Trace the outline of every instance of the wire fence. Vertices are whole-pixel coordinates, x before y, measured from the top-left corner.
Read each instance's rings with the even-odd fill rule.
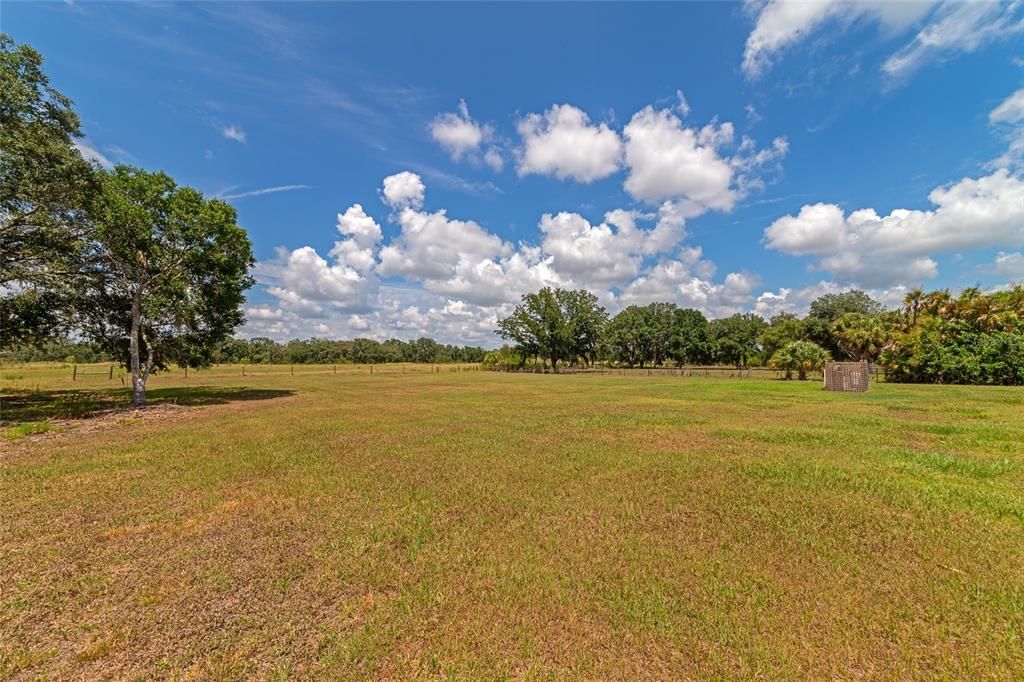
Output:
[[[359,364],[315,365],[305,364],[283,365],[253,365],[249,364],[217,365],[200,369],[175,367],[159,372],[159,376],[173,376],[181,378],[216,378],[282,376],[381,375],[418,375],[480,371],[482,367],[476,363],[412,364],[399,363],[381,364]],[[98,370],[94,365],[84,366],[74,365],[64,370],[69,371],[72,382],[98,377],[102,380],[111,381],[119,378],[123,381],[128,372],[124,368],[111,365]]]
[[[360,375],[373,376],[420,375],[488,371],[478,363],[448,363],[434,364],[386,363],[385,364],[279,365],[244,364],[216,365],[201,369],[175,367],[159,373],[159,376],[189,379],[282,376],[347,376]],[[516,368],[503,368],[495,371],[505,373],[642,377],[678,377],[720,379],[785,379],[785,371],[762,367],[697,366],[659,367],[617,367],[599,364],[588,366],[564,366],[554,372],[549,368],[532,367]],[[55,363],[45,368],[52,371],[67,372],[67,377],[73,382],[126,382],[127,369],[114,364],[94,365],[63,365]],[[872,364],[869,374],[873,383],[886,382],[885,369]],[[824,381],[821,369],[806,373],[807,380]]]
[[[688,377],[718,379],[786,379],[786,371],[764,367],[701,366],[653,367],[642,368],[634,367],[616,367],[601,365],[594,365],[588,367],[570,366],[558,369],[557,374],[612,375],[620,376],[671,377]],[[532,367],[510,368],[500,370],[511,373],[553,373],[549,368]],[[885,370],[873,364],[869,372],[871,382],[878,383],[886,381]],[[806,373],[806,380],[824,381],[823,370],[813,370]],[[798,374],[794,371],[790,375],[795,379]]]

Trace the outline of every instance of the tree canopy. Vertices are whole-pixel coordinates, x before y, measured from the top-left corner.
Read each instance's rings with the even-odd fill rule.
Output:
[[[793,341],[807,340],[807,323],[791,313],[781,313],[772,317],[767,328],[762,332],[759,341],[763,355],[769,359],[777,351]]]
[[[842,315],[834,321],[830,327],[830,333],[835,343],[846,358],[854,360],[876,361],[880,355],[888,339],[889,334],[885,324],[881,317],[868,315],[862,313],[850,312]]]
[[[831,331],[831,324],[845,314],[855,313],[869,317],[878,316],[885,310],[884,306],[864,292],[856,289],[844,292],[826,294],[811,302],[805,321],[806,328],[805,337],[823,347],[835,357],[843,357],[843,353]]]
[[[633,305],[625,308],[611,319],[605,331],[605,346],[609,358],[629,366],[638,365],[642,368],[647,361],[654,362],[655,331],[652,316],[648,308]]]
[[[167,174],[119,166],[101,177],[102,190],[94,212],[95,242],[91,256],[89,277],[78,306],[83,329],[131,368],[134,403],[145,402],[145,385],[150,372],[171,362],[186,366],[202,366],[210,362],[214,349],[243,319],[244,291],[254,283],[248,272],[254,260],[248,236],[236,223],[236,211],[223,201],[205,199],[196,189],[178,186]]]
[[[16,45],[9,35],[0,33],[0,293],[0,326],[3,330],[3,343],[7,345],[53,333],[65,318],[66,293],[73,288],[87,237],[86,213],[97,190],[94,168],[81,157],[74,140],[81,136],[79,120],[68,98],[52,87],[42,67],[44,58],[28,45]]]
[[[808,372],[820,369],[829,358],[829,353],[813,342],[807,341],[792,341],[774,353],[769,362],[770,367],[785,370],[785,379],[791,379],[793,371],[797,372],[799,380],[806,380]]]
[[[709,323],[705,316],[700,311],[690,308],[678,308],[673,311],[671,358],[678,364],[707,364],[714,361],[716,353],[716,348]]]
[[[968,288],[955,298],[946,291],[936,291],[910,300],[901,317],[893,321],[888,340],[880,359],[892,380],[912,382],[1024,385],[1024,287],[1016,286],[1006,290],[986,294],[974,288]]]
[[[753,313],[737,314],[725,318],[713,320],[711,324],[712,333],[718,349],[718,356],[725,364],[733,364],[737,367],[746,366],[759,349],[759,339],[767,324],[761,317]]]
[[[521,302],[509,316],[498,321],[497,334],[507,340],[514,342],[521,357],[540,356],[549,360],[553,371],[557,371],[558,362],[580,359],[587,363],[595,357],[607,317],[605,309],[598,305],[596,296],[584,290],[568,290],[546,287],[537,292],[524,295]]]

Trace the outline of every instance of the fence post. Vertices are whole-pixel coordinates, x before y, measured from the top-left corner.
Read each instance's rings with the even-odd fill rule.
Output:
[[[333,365],[333,372],[336,376],[337,370],[336,365]]]
[[[186,379],[188,376],[188,367],[187,364],[184,368],[184,375]]]
[[[373,366],[371,363],[370,368],[370,373],[372,376],[373,372]]]
[[[72,378],[73,382],[76,381],[77,375],[77,365],[73,365],[73,376]]]
[[[291,375],[294,376],[294,364],[290,365]]]
[[[242,365],[241,370],[242,375],[244,378],[245,374],[245,365]]]

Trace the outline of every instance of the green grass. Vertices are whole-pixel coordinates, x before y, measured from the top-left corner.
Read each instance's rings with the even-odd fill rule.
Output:
[[[409,367],[406,372],[345,368],[259,368],[242,377],[239,367],[154,377],[154,399],[196,409],[114,414],[70,422],[61,432],[0,443],[3,579],[0,591],[0,677],[278,679],[453,678],[1019,678],[1024,670],[1024,391],[1008,388],[877,385],[867,394],[826,393],[815,383],[675,377],[514,375]],[[7,388],[0,418],[11,429],[53,418],[53,411],[88,402],[103,410],[124,400],[117,377],[73,384],[63,369],[18,368],[25,377]]]
[[[29,435],[49,432],[51,428],[50,422],[44,421],[38,422],[29,422],[19,423],[14,426],[4,429],[3,433],[4,439],[13,440],[23,438]]]

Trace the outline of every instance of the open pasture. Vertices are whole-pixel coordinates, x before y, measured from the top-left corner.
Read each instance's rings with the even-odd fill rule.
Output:
[[[502,374],[421,367],[374,373],[253,368],[243,377],[238,369],[154,376],[149,397],[167,407],[51,423],[50,431],[0,440],[0,549],[0,677],[100,679],[506,678],[1020,678],[1024,671],[1024,395],[1021,389],[879,384],[866,394],[825,393],[816,382],[630,376]],[[118,378],[71,382],[68,368],[4,368],[4,428],[110,407],[123,399]]]

